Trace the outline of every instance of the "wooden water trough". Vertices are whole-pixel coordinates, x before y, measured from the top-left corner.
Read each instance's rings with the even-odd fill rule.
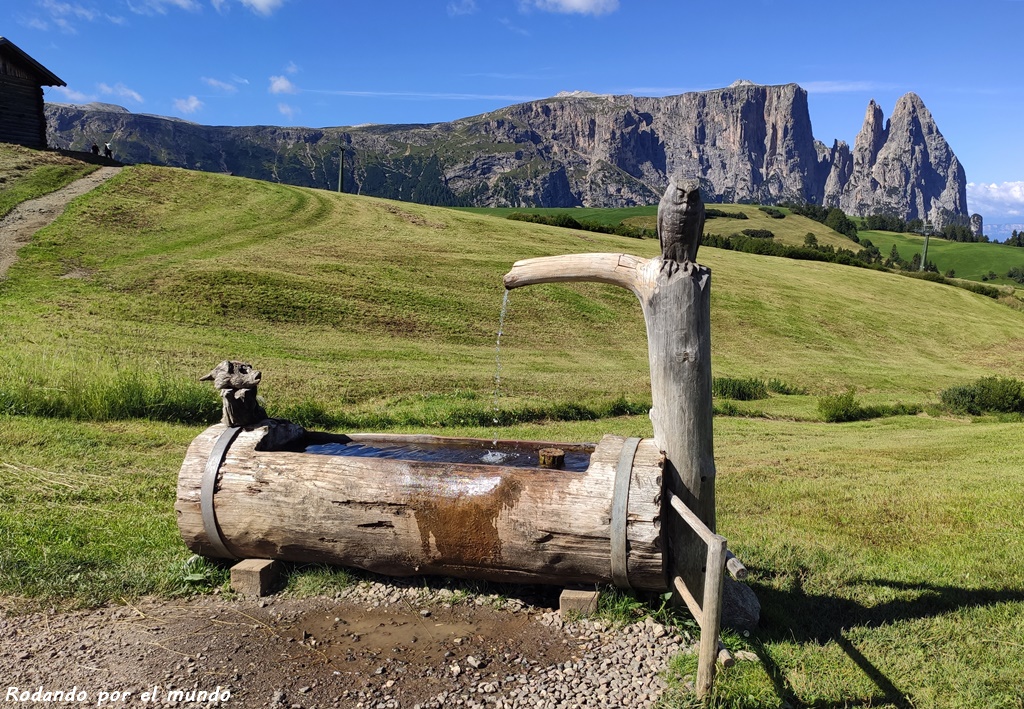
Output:
[[[705,215],[696,181],[670,185],[657,214],[663,255],[652,259],[614,253],[567,255],[518,261],[504,279],[506,288],[570,281],[594,281],[626,288],[639,298],[647,328],[654,438],[644,440],[606,434],[597,445],[444,439],[431,436],[332,435],[307,432],[291,424],[267,419],[254,393],[261,374],[243,363],[223,362],[209,376],[224,396],[225,423],[209,428],[191,444],[179,476],[176,508],[181,535],[190,549],[205,556],[335,563],[392,575],[434,574],[474,579],[554,584],[611,583],[623,588],[655,591],[672,590],[702,626],[696,687],[699,697],[711,691],[718,652],[725,568],[738,578],[746,573],[716,532],[710,352],[710,270],[695,262]],[[319,454],[318,447],[383,448],[394,446],[443,446],[479,456],[449,460]],[[540,448],[559,448],[566,454],[589,454],[589,460],[577,469],[541,468],[540,459],[560,460],[557,454],[540,455]],[[522,467],[505,464],[510,453],[536,453],[539,460]]]
[[[206,429],[190,446],[179,474],[176,509],[179,529],[187,547],[199,555],[228,558],[257,558],[337,564],[396,576],[424,574],[509,582],[559,584],[611,584],[642,590],[666,589],[661,531],[663,456],[653,440],[607,435],[596,445],[444,438],[429,436],[310,433],[290,424],[266,421],[242,430],[219,424]],[[506,465],[499,461],[514,456],[532,459],[541,448],[557,448],[586,462],[582,471]],[[436,448],[454,450],[463,460],[478,457],[481,463],[402,459]],[[349,446],[364,451],[370,448],[403,458],[344,455]],[[339,455],[304,452],[331,448]]]

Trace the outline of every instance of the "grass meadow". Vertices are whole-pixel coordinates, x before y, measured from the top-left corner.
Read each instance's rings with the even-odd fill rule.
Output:
[[[176,531],[173,508],[175,480],[187,445],[218,413],[218,400],[196,380],[223,358],[246,359],[263,370],[268,413],[339,426],[491,437],[579,441],[596,440],[603,434],[650,435],[646,340],[639,304],[624,290],[594,284],[537,286],[514,291],[501,341],[501,381],[494,383],[502,275],[519,258],[587,251],[625,251],[653,257],[657,242],[566,230],[470,213],[149,166],[135,166],[80,199],[22,250],[0,291],[0,606],[14,611],[40,603],[64,607],[87,606],[152,594],[167,596],[208,592],[225,581],[222,567],[192,563]],[[759,657],[721,672],[711,705],[727,707],[1024,707],[1024,510],[1019,419],[952,417],[935,407],[941,389],[993,374],[1019,376],[1024,347],[1024,313],[961,289],[880,272],[704,248],[700,260],[712,268],[712,348],[714,376],[777,379],[800,393],[731,404],[734,415],[715,417],[719,530],[751,571],[749,581],[762,602],[762,627],[748,637],[727,634],[727,645]],[[832,425],[817,420],[817,399],[852,389],[865,404],[917,404],[930,413]],[[694,669],[683,656],[673,666],[664,706],[691,706],[683,685]],[[293,571],[292,593],[321,572]]]
[[[1015,266],[1024,268],[1024,249],[993,243],[961,243],[933,237],[928,241],[928,260],[934,263],[941,274],[953,269],[957,278],[980,281],[992,271],[997,276],[987,282],[997,285],[1008,285],[1020,288],[1020,284],[1006,277],[1008,270]],[[925,237],[917,234],[876,231],[860,231],[860,236],[871,240],[879,249],[884,257],[888,257],[894,244],[902,258],[909,262],[915,254],[922,255]]]
[[[766,229],[773,232],[775,241],[791,246],[803,246],[807,233],[814,234],[819,244],[859,251],[860,247],[845,236],[820,223],[803,216],[792,214],[787,208],[775,208],[779,212],[785,214],[784,218],[776,219],[761,211],[757,205],[741,204],[707,204],[708,209],[714,208],[727,213],[743,213],[747,219],[717,217],[706,221],[705,232],[726,236],[748,229]],[[551,216],[561,214],[568,214],[579,221],[596,223],[607,226],[616,226],[620,224],[656,230],[657,205],[649,206],[605,209],[599,208],[464,208],[460,211],[504,217],[516,212]]]

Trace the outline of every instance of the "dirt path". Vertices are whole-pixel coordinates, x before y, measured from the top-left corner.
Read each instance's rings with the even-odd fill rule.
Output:
[[[88,192],[120,172],[121,167],[101,167],[96,171],[56,191],[21,204],[0,221],[0,279],[6,277],[6,272],[16,260],[18,249],[30,241],[35,232],[56,220],[73,199]]]
[[[24,706],[154,707],[159,706],[313,709],[341,707],[356,709],[440,709],[451,706],[482,709],[651,708],[666,685],[659,677],[674,654],[692,651],[689,637],[648,620],[615,629],[602,621],[565,621],[552,609],[553,593],[532,597],[471,596],[459,601],[459,592],[368,582],[339,597],[245,599],[208,596],[178,601],[154,599],[74,613],[49,612],[5,616],[0,596],[0,692],[8,702]]]

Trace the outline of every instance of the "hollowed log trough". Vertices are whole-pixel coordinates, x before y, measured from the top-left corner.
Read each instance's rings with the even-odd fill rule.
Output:
[[[192,441],[178,479],[176,510],[181,537],[192,552],[211,557],[257,558],[336,564],[396,576],[424,574],[517,583],[573,584],[610,583],[633,589],[662,590],[667,588],[661,527],[664,457],[654,440],[605,435],[598,444],[504,441],[376,434],[335,435],[307,432],[293,425],[269,420],[241,431],[218,423]],[[333,443],[348,444],[438,444],[504,450],[554,448],[591,453],[586,471],[302,453],[309,444]],[[224,449],[223,441],[237,430],[237,437]],[[204,521],[204,474],[207,478]]]

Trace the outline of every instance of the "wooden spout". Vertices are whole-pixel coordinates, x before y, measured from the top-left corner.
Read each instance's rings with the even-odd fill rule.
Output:
[[[642,271],[648,260],[627,254],[615,253],[587,253],[529,259],[516,262],[510,272],[504,276],[504,286],[509,290],[524,286],[545,283],[576,281],[593,281],[606,283],[623,287],[633,292],[642,299],[639,289],[643,280]]]

